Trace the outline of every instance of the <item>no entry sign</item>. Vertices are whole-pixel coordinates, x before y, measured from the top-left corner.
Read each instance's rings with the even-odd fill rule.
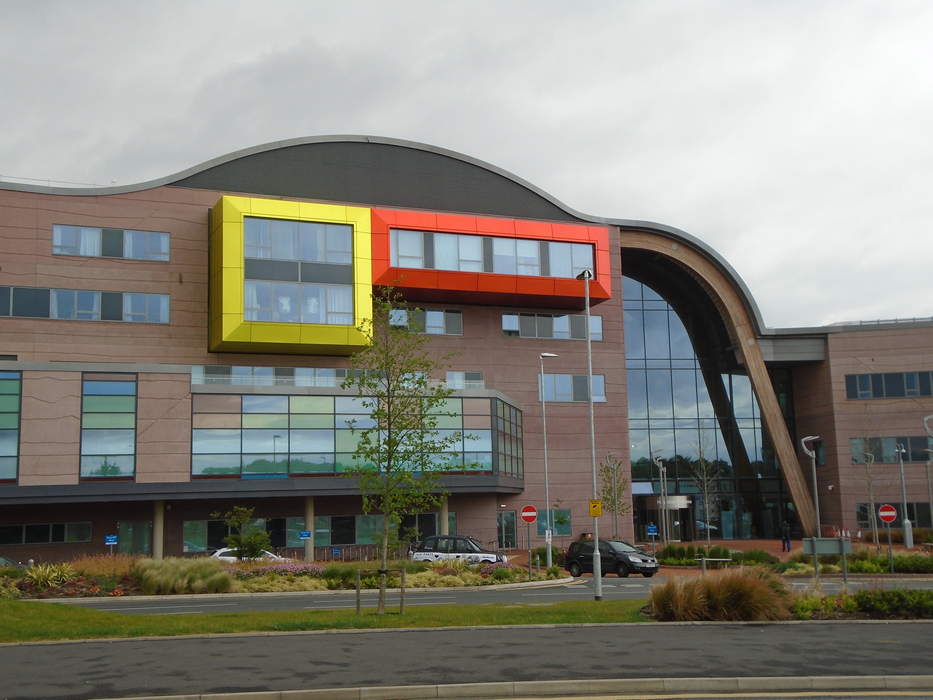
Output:
[[[534,523],[537,518],[537,510],[534,506],[528,505],[521,508],[521,518],[524,522],[529,523]]]
[[[897,510],[891,504],[884,504],[879,507],[878,515],[881,520],[886,523],[891,523],[897,518]]]

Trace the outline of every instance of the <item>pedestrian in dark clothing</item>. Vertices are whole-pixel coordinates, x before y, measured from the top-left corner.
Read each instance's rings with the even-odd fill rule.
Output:
[[[784,520],[781,526],[782,544],[782,552],[791,552],[791,530],[790,523],[786,520]]]

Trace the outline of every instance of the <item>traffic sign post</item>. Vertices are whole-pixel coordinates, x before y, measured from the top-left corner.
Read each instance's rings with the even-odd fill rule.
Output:
[[[537,518],[537,509],[531,505],[527,505],[522,507],[520,514],[521,519],[526,523],[526,534],[528,549],[528,580],[531,581],[532,561],[531,563],[532,555],[531,524],[536,522]]]
[[[891,504],[884,504],[879,507],[878,514],[879,518],[884,522],[887,531],[887,535],[889,555],[889,568],[891,573],[894,574],[894,567],[893,548],[891,536],[891,523],[896,519],[897,515],[896,509]]]
[[[118,535],[114,534],[108,534],[104,536],[104,544],[109,547],[110,555],[113,555],[113,551],[114,546],[118,544]]]
[[[602,501],[597,499],[590,499],[589,502],[589,513],[591,517],[601,517],[603,513],[602,512]]]

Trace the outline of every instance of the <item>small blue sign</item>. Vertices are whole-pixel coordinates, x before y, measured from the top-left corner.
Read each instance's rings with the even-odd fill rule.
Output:
[[[332,556],[337,557],[337,556],[341,556],[341,548],[339,547],[332,547],[331,552]]]
[[[108,546],[113,546],[118,544],[118,537],[116,534],[104,535],[104,544]]]
[[[649,524],[646,528],[648,536],[658,536],[658,529],[657,525]]]
[[[299,539],[302,540],[307,540],[311,538],[311,532],[307,530],[301,530],[303,531],[299,531]]]

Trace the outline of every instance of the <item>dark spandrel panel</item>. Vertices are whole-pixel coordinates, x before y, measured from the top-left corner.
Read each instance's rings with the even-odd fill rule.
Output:
[[[122,229],[114,229],[106,228],[102,230],[101,247],[101,255],[104,257],[124,257],[124,233]]]
[[[50,314],[50,289],[40,288],[14,287],[12,291],[12,315],[20,317],[43,318],[48,318]]]
[[[123,321],[123,294],[118,292],[101,292],[101,320],[108,320]]]
[[[353,284],[353,272],[352,265],[314,263],[303,262],[300,268],[300,281],[305,282],[312,282],[332,284]]]
[[[858,399],[857,380],[856,375],[845,375],[846,393],[848,399]]]
[[[48,543],[50,540],[50,525],[46,523],[44,524],[28,524],[24,526],[24,540],[26,544],[35,543]]]
[[[463,331],[463,327],[462,314],[458,312],[445,312],[445,332],[449,335],[462,335]]]
[[[572,379],[572,396],[574,401],[587,401],[589,397],[589,377],[586,375],[574,375]]]
[[[493,239],[489,237],[485,237],[482,239],[483,251],[483,272],[492,272],[494,268],[493,259]]]
[[[904,377],[903,373],[886,373],[884,376],[884,397],[903,397],[905,394]]]
[[[285,281],[298,281],[299,277],[299,263],[288,261],[264,260],[247,258],[245,261],[245,267],[244,274],[246,279]]]
[[[931,396],[931,372],[919,372],[919,388],[921,396]]]
[[[23,541],[23,525],[0,525],[0,544],[4,545],[13,544],[21,544]]]
[[[4,286],[0,288],[0,316],[10,316],[10,311],[11,289],[12,288]]]

